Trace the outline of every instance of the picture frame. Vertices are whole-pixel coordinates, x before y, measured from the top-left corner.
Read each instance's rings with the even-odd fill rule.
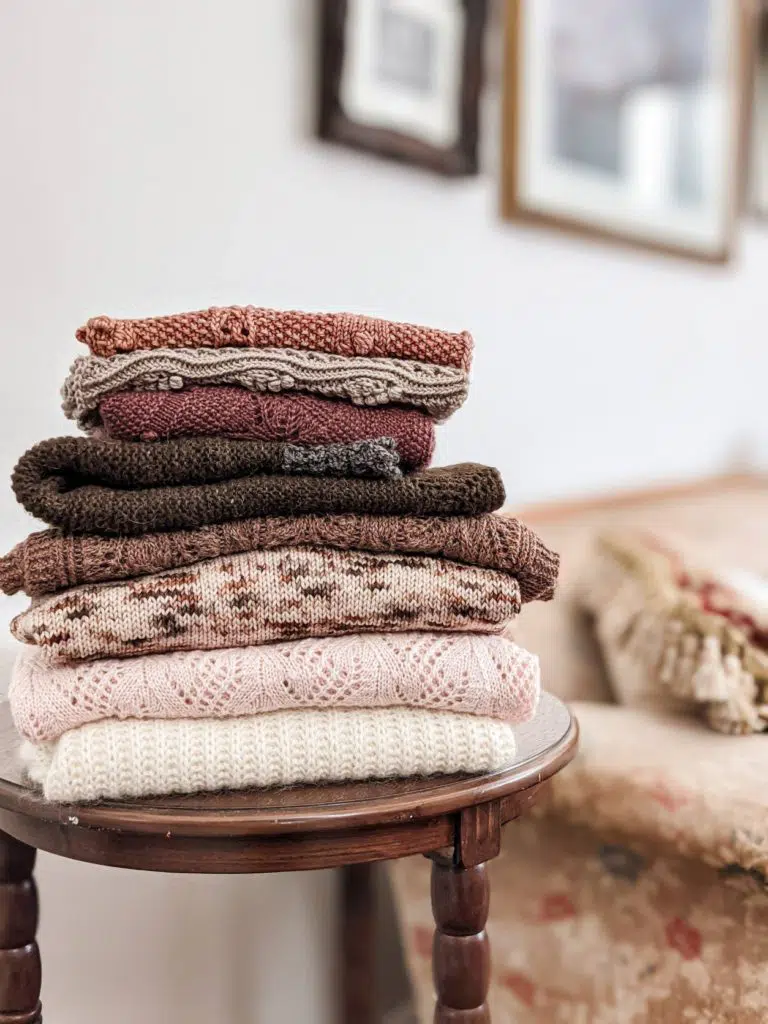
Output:
[[[747,213],[764,222],[768,222],[768,0],[759,0],[755,6],[756,29],[754,35],[753,61],[750,82],[751,103],[749,124],[748,161],[745,203]]]
[[[506,0],[501,209],[503,218],[708,262],[725,262],[732,253],[745,176],[749,81],[755,27],[746,3],[736,0],[630,0],[615,0],[623,5],[616,19],[589,17],[592,0]]]
[[[450,176],[475,175],[478,171],[478,150],[487,0],[320,0],[318,137]]]

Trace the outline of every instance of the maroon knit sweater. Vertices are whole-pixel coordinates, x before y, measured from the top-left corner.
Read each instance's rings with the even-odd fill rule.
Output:
[[[434,449],[435,433],[433,422],[423,412],[390,406],[373,408],[359,407],[348,403],[299,394],[274,395],[254,393],[238,387],[207,386],[176,392],[122,392],[109,396],[100,403],[99,410],[106,436],[126,440],[149,441],[187,436],[222,436],[235,439],[273,440],[312,445],[387,437],[395,438],[403,469],[418,469],[428,466]]]

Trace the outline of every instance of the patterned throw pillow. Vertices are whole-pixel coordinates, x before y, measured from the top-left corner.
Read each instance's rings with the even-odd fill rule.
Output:
[[[704,567],[704,559],[647,534],[625,533],[600,536],[594,556],[580,581],[579,600],[594,617],[595,627],[618,700],[630,706],[674,710],[694,706],[701,709],[710,725],[718,731],[743,734],[768,730],[768,581],[750,573]]]

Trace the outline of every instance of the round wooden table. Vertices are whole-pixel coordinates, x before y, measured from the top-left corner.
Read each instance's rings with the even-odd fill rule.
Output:
[[[249,791],[72,806],[48,803],[27,782],[15,754],[19,743],[6,703],[0,709],[0,1024],[40,1024],[41,963],[37,944],[38,898],[32,873],[37,849],[95,864],[159,871],[206,873],[254,873],[339,867],[344,869],[342,925],[344,1023],[367,1024],[373,1019],[371,863],[416,854],[427,854],[433,861],[431,891],[436,928],[433,951],[437,1024],[481,1024],[490,1020],[486,1003],[490,959],[485,927],[490,895],[485,863],[499,853],[502,825],[524,813],[533,804],[543,784],[572,759],[577,743],[577,724],[563,703],[545,694],[534,721],[517,729],[518,751],[515,761],[502,771],[478,776],[456,776]]]

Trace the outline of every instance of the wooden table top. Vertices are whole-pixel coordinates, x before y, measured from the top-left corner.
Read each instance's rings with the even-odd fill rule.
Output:
[[[514,817],[515,795],[534,789],[565,765],[575,753],[578,728],[567,707],[555,697],[544,693],[534,720],[516,728],[517,757],[506,769],[486,774],[276,788],[77,805],[50,804],[28,783],[17,755],[19,740],[6,703],[0,704],[0,827],[23,842],[62,855],[95,862],[159,870],[223,871],[282,870],[331,866],[344,861],[343,850],[359,853],[345,860],[371,860],[434,849],[451,839],[454,817],[459,810],[496,801]]]

